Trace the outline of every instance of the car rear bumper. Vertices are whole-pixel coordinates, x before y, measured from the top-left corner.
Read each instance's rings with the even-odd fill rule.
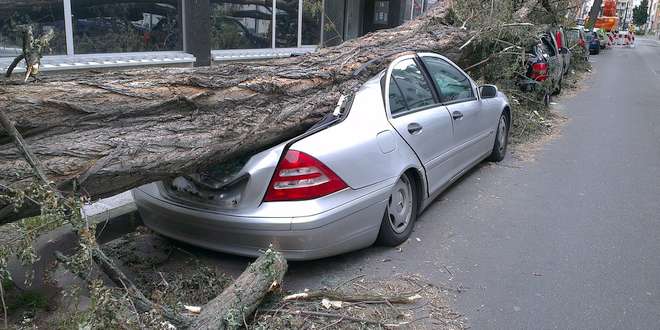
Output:
[[[146,226],[165,236],[213,250],[251,257],[258,256],[271,245],[289,260],[305,260],[322,258],[347,252],[370,246],[377,238],[387,199],[391,190],[391,185],[375,185],[374,187],[361,189],[364,193],[359,197],[316,214],[302,217],[258,217],[224,213],[193,207],[164,198],[153,184],[133,190],[133,195],[140,214]]]

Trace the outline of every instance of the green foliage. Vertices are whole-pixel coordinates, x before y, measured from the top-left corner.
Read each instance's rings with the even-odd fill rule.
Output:
[[[42,293],[34,291],[26,291],[24,292],[18,292],[12,299],[8,299],[7,304],[7,309],[9,313],[15,312],[19,310],[24,310],[33,311],[46,309],[48,306],[48,300],[46,296]]]
[[[538,41],[538,35],[548,29],[549,24],[570,24],[566,17],[568,0],[548,2],[545,7],[540,0],[525,21],[520,21],[514,14],[524,2],[515,0],[489,1],[468,0],[455,2],[448,19],[456,26],[465,27],[472,32],[473,39],[464,48],[460,65],[480,84],[494,84],[509,97],[512,108],[513,126],[511,131],[514,140],[522,140],[539,132],[546,131],[549,127],[548,119],[553,117],[545,103],[546,95],[551,94],[552,88],[548,81],[539,84],[531,91],[522,91],[519,86],[520,82],[526,80],[527,60],[533,47]],[[587,62],[576,59],[574,70],[585,70],[590,66]],[[574,54],[574,59],[583,55]]]
[[[633,21],[635,25],[639,26],[643,25],[647,22],[648,16],[648,0],[642,0],[640,4],[633,8]]]

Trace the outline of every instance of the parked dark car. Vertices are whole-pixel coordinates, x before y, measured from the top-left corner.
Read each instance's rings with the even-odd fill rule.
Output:
[[[597,36],[599,40],[600,44],[600,49],[606,49],[608,44],[609,40],[608,34],[602,29],[594,29],[594,32]]]
[[[601,49],[601,45],[600,40],[595,32],[585,32],[585,41],[587,42],[590,55],[591,54],[599,54]]]
[[[538,86],[547,81],[549,88],[546,95],[553,94],[558,94],[561,90],[561,86],[563,74],[563,61],[556,47],[555,39],[551,33],[545,33],[539,36],[537,43],[532,46],[528,51],[527,70],[526,75],[527,79],[525,79],[519,83],[522,90],[527,91],[535,90]]]
[[[559,27],[548,32],[554,37],[555,44],[561,59],[562,67],[562,72],[564,75],[568,73],[571,61],[572,54],[568,46],[567,38],[566,38],[563,27]]]
[[[585,39],[585,33],[583,29],[579,28],[570,28],[565,30],[565,34],[568,46],[570,50],[577,49],[582,49],[586,60],[588,60],[589,53],[589,49],[587,43]]]

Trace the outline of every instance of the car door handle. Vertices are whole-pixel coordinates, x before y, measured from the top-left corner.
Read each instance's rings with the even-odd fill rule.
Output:
[[[407,127],[408,132],[413,135],[418,134],[422,131],[422,127],[420,124],[416,123],[409,123]]]
[[[452,118],[455,120],[462,118],[464,116],[462,112],[458,111],[453,111],[452,114]]]

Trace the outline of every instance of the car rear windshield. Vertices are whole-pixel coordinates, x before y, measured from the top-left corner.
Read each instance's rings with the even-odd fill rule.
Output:
[[[555,48],[552,45],[549,40],[545,37],[543,38],[541,38],[542,43],[542,47],[543,51],[551,57],[556,56]]]

